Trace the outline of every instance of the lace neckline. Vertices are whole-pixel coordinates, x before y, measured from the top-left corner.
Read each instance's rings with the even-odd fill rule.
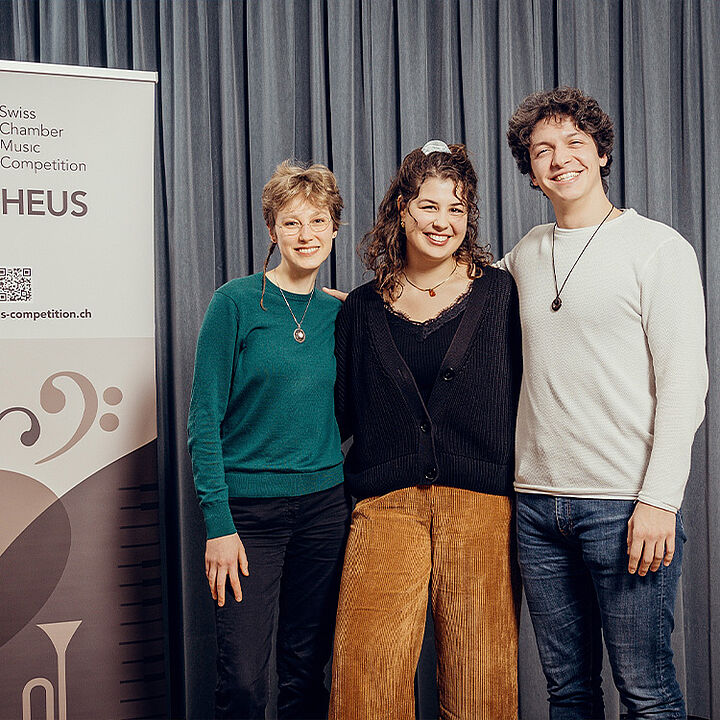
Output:
[[[388,303],[384,302],[385,309],[390,315],[403,321],[417,328],[423,329],[425,334],[453,319],[464,310],[471,292],[474,286],[474,281],[468,285],[466,290],[460,295],[456,299],[453,303],[442,310],[435,316],[424,321],[420,321],[414,320],[398,310],[394,308]]]

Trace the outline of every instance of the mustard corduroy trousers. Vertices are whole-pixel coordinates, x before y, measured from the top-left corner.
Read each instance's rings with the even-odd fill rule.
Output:
[[[442,486],[418,486],[359,501],[354,509],[344,564],[338,609],[333,662],[330,720],[411,720],[415,717],[414,678],[423,636],[429,585],[435,629],[440,720],[515,720],[517,716],[517,663],[519,584],[514,548],[512,501],[507,497]]]

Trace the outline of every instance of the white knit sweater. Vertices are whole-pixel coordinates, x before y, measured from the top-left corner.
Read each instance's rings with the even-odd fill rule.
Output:
[[[562,292],[562,307],[555,313],[550,308],[555,295],[551,254],[552,224],[534,227],[501,262],[512,274],[518,285],[523,336],[524,370],[518,416],[516,451],[516,491],[594,498],[634,499],[675,512],[680,506],[688,476],[693,437],[703,417],[708,375],[705,353],[705,314],[703,293],[696,256],[691,246],[672,228],[627,210],[619,217],[604,224],[578,262]],[[595,227],[555,231],[555,258],[558,286],[562,284]]]

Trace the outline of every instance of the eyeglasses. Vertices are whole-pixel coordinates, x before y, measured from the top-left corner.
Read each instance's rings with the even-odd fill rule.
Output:
[[[294,237],[298,236],[303,226],[306,225],[312,233],[318,233],[327,230],[331,223],[331,219],[327,217],[315,217],[307,223],[303,223],[295,219],[289,219],[284,221],[276,226],[286,237]]]

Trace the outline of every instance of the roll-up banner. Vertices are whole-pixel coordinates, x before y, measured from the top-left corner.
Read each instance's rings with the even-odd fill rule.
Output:
[[[166,714],[166,695],[156,456],[153,230],[153,161],[155,73],[0,61],[0,718],[80,719],[161,717]]]

